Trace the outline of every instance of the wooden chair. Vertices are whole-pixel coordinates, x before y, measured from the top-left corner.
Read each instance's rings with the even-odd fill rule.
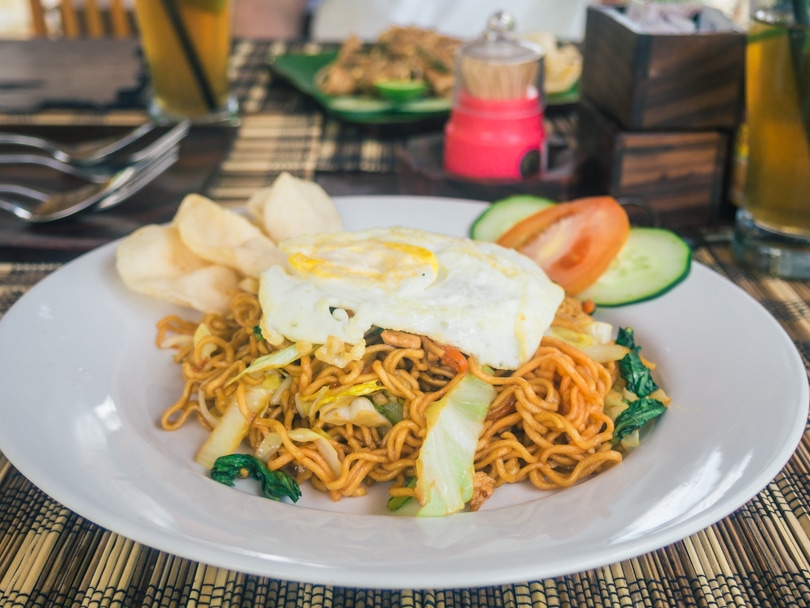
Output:
[[[34,37],[59,36],[74,38],[129,37],[135,34],[135,25],[132,11],[125,5],[124,0],[110,0],[104,8],[99,6],[98,0],[60,0],[57,4],[59,26],[53,28],[46,15],[46,9],[41,0],[29,0],[33,33]]]

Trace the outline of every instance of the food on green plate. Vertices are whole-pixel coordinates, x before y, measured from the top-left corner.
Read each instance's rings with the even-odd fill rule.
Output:
[[[422,96],[429,90],[429,86],[424,80],[418,79],[379,79],[374,82],[374,89],[380,96],[391,100],[395,102],[401,103],[414,100]]]
[[[594,282],[607,268],[627,240],[630,229],[630,223],[626,212],[614,198],[607,196],[586,198],[550,206],[518,222],[499,237],[497,243],[505,247],[514,248],[533,260],[548,274],[551,279],[562,286],[569,295],[576,295]]]
[[[393,26],[387,30],[373,43],[365,44],[356,36],[349,37],[342,45],[335,61],[319,70],[314,79],[315,86],[323,94],[333,96],[378,96],[399,104],[410,101],[422,95],[449,99],[454,86],[456,53],[462,40],[433,31],[415,26]],[[554,35],[546,32],[528,34],[522,38],[543,46],[545,67],[543,84],[546,94],[555,95],[567,93],[575,88],[581,74],[582,58],[580,51],[574,44],[559,44]]]
[[[451,109],[452,103],[450,99],[446,98],[438,98],[431,97],[427,98],[417,99],[403,103],[397,106],[397,111],[401,113],[416,113],[420,114],[439,113],[443,113],[447,112]]]
[[[327,95],[341,96],[354,95],[379,96],[377,85],[383,81],[397,81],[401,90],[406,82],[424,84],[428,87],[423,93],[438,97],[449,97],[453,89],[455,54],[462,41],[455,38],[443,35],[433,30],[410,26],[393,26],[381,34],[373,44],[366,45],[356,36],[351,37],[343,43],[335,61],[322,68],[315,76],[315,84],[319,91]]]
[[[547,94],[552,95],[564,93],[575,87],[581,75],[582,69],[582,55],[576,45],[569,43],[561,44],[551,32],[536,32],[521,36],[526,40],[538,44],[545,50],[544,61],[544,89]]]
[[[170,226],[139,230],[119,245],[119,271],[131,270],[133,245],[143,245],[140,273],[145,280],[164,279],[177,288],[199,272],[228,272],[227,293],[213,282],[199,283],[216,292],[214,307],[201,293],[180,303],[173,291],[152,294],[204,311],[187,319],[173,314],[158,321],[157,345],[172,349],[185,385],[174,403],[166,404],[159,425],[169,432],[194,422],[209,431],[194,459],[217,481],[230,485],[239,477],[252,477],[260,482],[262,495],[275,500],[298,500],[302,484],[328,494],[333,500],[364,495],[371,484],[387,484],[390,511],[432,517],[480,508],[502,484],[528,482],[540,489],[561,489],[613,467],[639,439],[639,430],[666,410],[670,399],[651,378],[652,363],[641,357],[631,329],[619,329],[593,318],[581,300],[568,296],[527,256],[495,244],[398,227],[346,232],[335,228],[333,202],[304,181],[287,177],[254,199],[246,217],[208,201],[192,199]],[[276,243],[263,228],[283,219],[281,191],[297,209],[303,197],[314,197],[309,207],[321,232],[307,233],[309,226],[289,222],[281,232],[290,236]],[[242,220],[268,238],[281,258],[257,274],[261,261],[243,262],[256,235]],[[191,250],[180,235],[192,228]],[[152,229],[161,229],[150,252]]]
[[[326,103],[332,110],[341,112],[357,114],[377,114],[389,111],[394,108],[394,103],[389,100],[365,96],[340,96],[329,99]]]

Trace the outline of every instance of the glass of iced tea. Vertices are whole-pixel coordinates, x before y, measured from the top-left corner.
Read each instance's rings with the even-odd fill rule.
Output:
[[[738,258],[774,275],[786,278],[810,278],[810,21],[809,0],[752,0],[746,63],[746,103],[748,134],[748,158],[743,199],[735,221],[733,248]]]
[[[152,93],[149,110],[151,117],[160,122],[172,122],[187,118],[197,123],[208,123],[235,120],[237,113],[237,104],[228,79],[228,63],[232,39],[232,17],[233,9],[231,0],[135,0],[135,11],[142,47],[151,77]]]

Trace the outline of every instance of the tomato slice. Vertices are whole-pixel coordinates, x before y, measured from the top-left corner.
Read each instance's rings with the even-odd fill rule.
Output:
[[[582,198],[548,207],[520,221],[503,234],[496,242],[500,245],[518,250],[532,259],[545,271],[549,278],[560,285],[571,295],[575,295],[594,283],[607,268],[626,242],[631,227],[626,211],[612,196]]]

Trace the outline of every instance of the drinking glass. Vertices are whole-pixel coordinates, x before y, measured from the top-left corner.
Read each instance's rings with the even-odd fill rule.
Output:
[[[135,0],[135,12],[142,46],[151,77],[152,93],[149,110],[150,115],[159,122],[173,122],[187,118],[196,123],[206,123],[235,120],[237,112],[236,99],[230,88],[227,69],[232,39],[232,17],[233,9],[231,0]]]
[[[746,96],[748,131],[748,157],[743,198],[737,212],[732,246],[736,257],[774,275],[786,278],[810,278],[810,13],[807,0],[752,0],[746,60]]]

